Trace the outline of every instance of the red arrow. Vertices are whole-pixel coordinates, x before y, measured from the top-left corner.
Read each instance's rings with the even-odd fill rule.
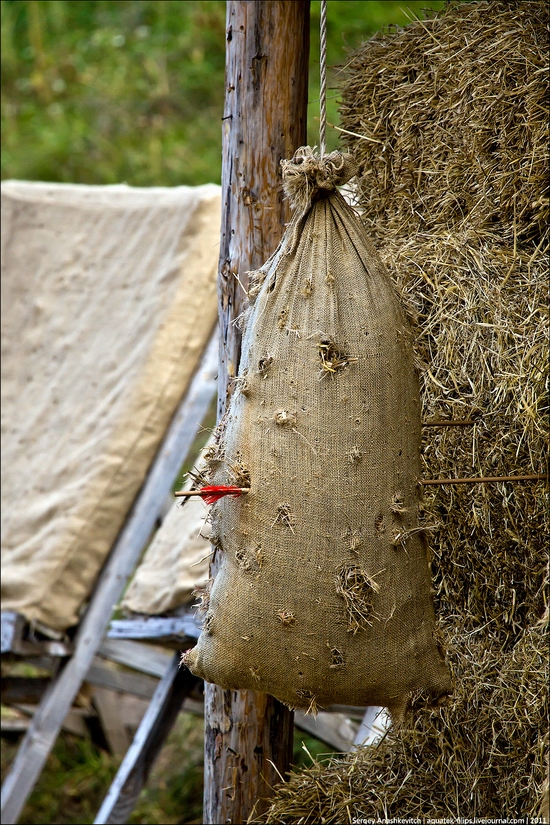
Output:
[[[249,492],[250,488],[242,488],[234,486],[222,485],[207,485],[198,490],[178,491],[174,493],[175,497],[181,497],[186,498],[190,496],[199,496],[204,500],[206,504],[213,504],[221,498],[227,495],[235,496],[236,497]]]

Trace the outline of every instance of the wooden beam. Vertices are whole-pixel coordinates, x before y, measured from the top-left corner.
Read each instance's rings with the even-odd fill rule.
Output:
[[[94,821],[94,825],[121,823],[126,823],[135,805],[137,798],[147,779],[150,769],[172,726],[185,698],[190,694],[199,680],[185,668],[179,668],[180,654],[176,652],[171,661],[168,669],[159,683],[154,695],[105,799]]]
[[[94,685],[93,696],[105,734],[113,753],[124,755],[127,749],[126,735],[121,729],[124,724],[124,714],[120,713],[120,694],[127,693],[148,700],[152,699],[159,680],[141,674],[137,675],[92,664],[85,681]],[[307,716],[301,711],[295,711],[295,727],[311,734],[331,747],[335,751],[344,752],[350,750],[356,733],[357,724],[350,721],[347,714],[320,712],[317,717]],[[34,678],[9,676],[2,679],[2,703],[6,705],[25,704],[37,704],[41,699],[51,678],[46,677]],[[203,702],[191,702],[187,699],[185,709],[204,715]],[[25,726],[19,724],[19,729],[27,729],[28,721]]]
[[[93,701],[100,720],[102,729],[112,754],[121,758],[125,755],[131,743],[131,738],[127,730],[121,709],[120,697],[117,692],[103,687],[95,687],[93,691]]]
[[[158,617],[154,616],[143,618],[119,619],[111,621],[107,635],[107,639],[125,639],[148,640],[164,644],[178,643],[180,649],[185,645],[186,639],[197,639],[200,633],[200,622],[192,611],[181,616],[173,617]]]
[[[141,673],[133,673],[114,667],[110,667],[98,657],[95,657],[91,666],[86,675],[86,682],[91,685],[130,694],[149,701],[153,696],[158,683],[158,679]]]
[[[102,572],[74,642],[74,654],[62,668],[57,679],[50,684],[25,736],[3,784],[1,810],[2,822],[9,825],[16,822],[56,740],[64,720],[69,711],[107,630],[113,609],[118,602],[149,538],[175,478],[194,440],[198,427],[209,407],[217,365],[217,338],[213,337],[206,348],[197,371],[160,447],[149,473]]]
[[[152,676],[144,673],[133,673],[121,668],[96,656],[86,675],[85,682],[91,685],[133,695],[142,699],[150,700],[154,694],[159,678],[167,671],[165,666],[161,673],[156,673]],[[7,705],[18,703],[33,703],[38,704],[42,699],[46,689],[52,681],[52,676],[38,677],[23,677],[6,675],[2,677],[2,687],[1,692],[2,704]],[[41,666],[48,670],[50,663],[44,661]]]
[[[27,731],[32,723],[32,718],[37,710],[36,706],[24,703],[11,706],[18,712],[25,715],[17,718],[11,717],[2,717],[1,727],[2,731],[13,732],[22,732]],[[90,732],[84,720],[95,714],[84,708],[76,708],[72,707],[69,711],[62,724],[63,729],[75,735],[85,738],[90,738]]]
[[[1,611],[1,635],[2,655],[13,653],[18,656],[35,657],[49,656],[54,657],[65,657],[71,655],[72,651],[71,645],[62,640],[48,638],[44,639],[34,638],[30,630],[29,624],[23,615],[12,611]],[[40,630],[35,636],[43,635]],[[62,637],[64,634],[55,634]]]
[[[304,711],[296,710],[294,719],[295,727],[310,734],[326,744],[335,752],[344,753],[349,752],[352,748],[358,725],[344,714],[339,714],[320,711],[316,717],[306,715]]]
[[[142,643],[130,640],[109,640],[102,641],[98,649],[98,655],[111,661],[155,677],[162,678],[166,672],[172,658],[170,652]]]
[[[372,706],[366,708],[361,722],[356,733],[354,740],[354,746],[360,746],[371,745],[378,739],[382,737],[389,727],[391,723],[391,719],[388,712],[385,708]]]
[[[4,654],[17,650],[18,645],[22,642],[23,637],[23,633],[26,623],[25,616],[14,611],[1,611],[1,653]]]
[[[218,418],[223,414],[239,363],[241,339],[233,321],[247,307],[247,271],[260,267],[277,246],[289,215],[283,196],[280,168],[281,159],[291,157],[295,149],[306,143],[307,93],[309,46],[309,0],[260,0],[253,2],[231,0],[227,3],[225,100],[222,137],[222,220],[219,275],[220,319],[220,366],[218,376]],[[251,691],[225,691],[214,685],[205,686],[205,785],[203,822],[208,823],[246,823],[251,813],[264,811],[273,787],[288,770],[292,751],[293,713],[271,697]]]

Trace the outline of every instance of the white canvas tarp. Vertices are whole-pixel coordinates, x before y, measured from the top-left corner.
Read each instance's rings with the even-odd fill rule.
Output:
[[[216,321],[216,278],[221,197],[217,186],[135,189],[125,186],[103,187],[12,182],[2,183],[2,606],[61,630],[73,625],[127,513]]]
[[[193,601],[192,595],[195,588],[205,583],[207,579],[211,547],[208,541],[210,525],[205,519],[207,512],[206,506],[200,498],[190,498],[182,508],[178,503],[173,505],[151,543],[128,588],[121,606],[132,613],[155,615],[169,613],[189,604]]]

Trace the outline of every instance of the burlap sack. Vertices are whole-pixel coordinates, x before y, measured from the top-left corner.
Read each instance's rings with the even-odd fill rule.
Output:
[[[184,657],[187,665],[196,674],[225,688],[266,691],[290,706],[311,710],[332,704],[385,706],[399,716],[414,695],[437,698],[450,691],[450,679],[434,634],[434,618],[420,494],[420,403],[410,333],[388,275],[356,216],[335,188],[354,173],[350,157],[335,152],[318,161],[307,146],[282,165],[286,189],[296,213],[276,253],[253,278],[257,297],[246,324],[239,378],[214,450],[210,451],[213,483],[235,483],[252,488],[246,496],[223,499],[212,508],[213,541],[221,553],[221,565],[208,598],[204,628],[197,646]]]

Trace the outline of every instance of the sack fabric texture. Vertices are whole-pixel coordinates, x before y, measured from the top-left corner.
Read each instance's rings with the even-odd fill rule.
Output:
[[[230,483],[251,488],[241,498],[223,498],[212,509],[212,540],[222,560],[209,594],[204,596],[205,621],[198,645],[183,658],[194,673],[225,688],[262,690],[290,705],[312,711],[333,704],[386,706],[397,718],[419,694],[434,701],[450,692],[450,681],[435,628],[420,487],[420,401],[409,327],[387,273],[354,212],[336,189],[354,174],[352,158],[336,151],[320,159],[306,146],[283,164],[284,184],[295,214],[277,251],[251,279],[253,306],[245,323],[242,360],[234,394],[218,431],[218,444],[209,450],[212,484]]]

